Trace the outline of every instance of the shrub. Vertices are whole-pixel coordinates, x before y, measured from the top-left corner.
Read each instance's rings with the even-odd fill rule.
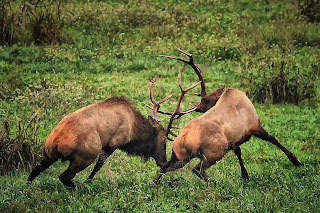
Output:
[[[33,15],[30,20],[29,29],[31,30],[32,40],[36,44],[44,45],[61,43],[62,39],[61,40],[62,34],[63,22],[60,18],[60,13],[58,8],[57,11],[54,11],[53,6],[47,6],[43,8],[36,9]]]
[[[34,4],[32,0],[25,0],[27,1],[13,3],[9,1],[2,1],[0,9],[0,44],[6,44],[11,45],[16,43],[23,44],[29,44],[33,43],[38,44],[56,44],[62,42],[62,30],[64,25],[60,15],[63,0],[55,1],[51,0],[45,1],[38,1]]]
[[[26,37],[28,37],[24,34],[26,33],[24,27],[22,18],[23,14],[23,13],[20,8],[15,8],[11,7],[10,2],[10,1],[6,0],[8,1],[2,1],[2,3],[0,7],[0,44],[7,44],[11,45],[15,43],[22,42],[23,44]]]
[[[242,71],[242,79],[241,86],[246,88],[248,95],[255,101],[262,103],[269,101],[274,104],[279,103],[291,103],[298,104],[305,100],[310,100],[316,97],[316,87],[320,73],[320,64],[318,58],[307,52],[291,52],[287,53],[280,48],[279,46],[275,45],[271,49],[262,51],[259,53],[260,55],[255,57],[251,55],[242,58],[240,64]]]
[[[17,170],[21,170],[30,169],[37,163],[40,158],[39,147],[35,146],[40,143],[38,138],[36,135],[40,124],[40,120],[36,115],[27,123],[22,125],[21,120],[14,124],[10,124],[9,121],[4,121],[4,130],[0,130],[0,153],[1,151],[0,160],[0,175],[11,173]],[[14,136],[11,136],[10,126],[15,129]]]
[[[301,14],[305,16],[309,22],[320,22],[320,4],[319,0],[299,0],[299,5],[301,9]]]

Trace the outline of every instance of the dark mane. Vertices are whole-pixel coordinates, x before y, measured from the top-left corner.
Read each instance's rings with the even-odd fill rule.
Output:
[[[132,106],[131,102],[129,100],[122,96],[115,96],[117,97],[112,97],[107,99],[101,102],[106,103],[125,103],[130,105],[131,106]]]
[[[148,158],[152,156],[155,151],[156,147],[156,142],[155,138],[157,137],[157,130],[151,126],[147,118],[144,117],[133,105],[129,100],[124,97],[120,96],[121,97],[112,97],[100,102],[106,104],[123,104],[129,106],[135,118],[134,123],[135,121],[134,129],[136,138],[132,138],[132,141],[129,142],[118,148],[130,155],[136,155],[140,156],[144,158]]]
[[[122,96],[115,96],[117,97],[112,97],[105,100],[100,103],[111,104],[124,104],[130,107],[132,111],[136,117],[140,122],[149,124],[147,120],[134,106],[128,99]]]

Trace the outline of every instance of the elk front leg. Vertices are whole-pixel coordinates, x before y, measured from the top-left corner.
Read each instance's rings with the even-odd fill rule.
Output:
[[[201,179],[207,182],[209,182],[209,178],[210,178],[206,173],[206,169],[209,168],[209,163],[205,160],[201,160],[192,170],[192,172],[196,175]]]
[[[238,158],[241,169],[241,175],[243,179],[249,179],[249,176],[247,171],[243,163],[242,157],[241,155],[241,151],[240,147],[237,147],[237,148],[233,150],[236,155]]]
[[[172,156],[169,162],[167,162],[161,167],[160,172],[156,178],[155,177],[154,184],[158,184],[160,179],[165,173],[174,171],[183,167],[192,159],[188,158],[182,161],[178,159],[177,158],[174,152],[172,152]]]
[[[220,145],[215,147],[211,147],[211,149],[204,149],[200,150],[198,157],[200,158],[200,162],[192,169],[193,173],[195,174],[201,179],[207,182],[209,182],[209,178],[211,178],[206,174],[206,170],[216,163],[218,161],[226,154],[227,148],[227,143],[223,143],[226,145],[224,147]],[[225,140],[225,138],[224,138],[220,140]]]

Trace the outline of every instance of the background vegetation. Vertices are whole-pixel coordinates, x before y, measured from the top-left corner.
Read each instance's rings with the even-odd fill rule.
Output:
[[[290,0],[284,1],[262,0],[198,0],[194,1],[172,0],[151,1],[139,0],[106,1],[57,0],[18,0],[14,1],[2,0],[0,4],[0,77],[0,139],[1,158],[0,173],[0,212],[86,212],[90,211],[101,212],[206,212],[210,211],[259,212],[320,212],[320,184],[319,180],[320,146],[319,84],[320,66],[320,6],[317,0]],[[151,183],[158,169],[153,159],[143,163],[138,157],[130,157],[118,150],[107,161],[105,166],[90,184],[83,185],[75,191],[67,190],[57,178],[68,165],[58,162],[37,178],[30,187],[25,184],[29,170],[39,161],[42,144],[55,125],[67,114],[89,104],[114,96],[126,96],[146,116],[152,114],[142,103],[148,101],[148,81],[157,74],[156,94],[159,98],[178,91],[177,74],[181,66],[178,62],[157,57],[162,54],[177,55],[176,46],[193,53],[196,63],[201,67],[209,91],[224,85],[244,90],[254,102],[264,127],[302,160],[303,166],[296,169],[276,147],[255,138],[243,145],[243,157],[251,178],[247,183],[242,180],[237,159],[231,152],[207,172],[214,180],[208,184],[202,182],[189,171],[198,162],[194,159],[186,168],[164,176],[159,186],[152,188]],[[192,70],[187,69],[183,76],[184,85],[198,81]],[[191,119],[200,114],[194,113],[179,120],[176,124],[183,126]],[[190,103],[198,102],[199,98],[189,95],[182,106],[190,108]],[[77,182],[83,182],[93,166],[75,177]],[[174,107],[175,98],[162,107],[169,110]],[[167,150],[170,157],[171,142]]]

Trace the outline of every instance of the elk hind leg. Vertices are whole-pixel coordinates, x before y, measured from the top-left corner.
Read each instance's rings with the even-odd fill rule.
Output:
[[[43,158],[39,165],[36,166],[32,171],[28,177],[27,182],[27,184],[31,184],[34,179],[42,172],[45,170],[60,158],[61,157],[57,156],[54,158],[50,159],[46,153],[44,149],[43,152]]]
[[[97,172],[101,169],[105,161],[113,152],[114,151],[110,151],[108,152],[104,150],[102,150],[102,152],[100,154],[96,164],[95,165],[92,171],[85,182],[85,183],[89,183],[93,178]]]
[[[269,134],[269,133],[260,126],[260,129],[252,134],[259,138],[266,141],[270,142],[275,145],[283,151],[291,162],[296,166],[300,166],[301,164],[301,163],[295,155],[278,142],[278,140],[274,137],[270,135]]]
[[[86,159],[82,158],[79,156],[73,156],[73,157],[70,161],[69,168],[68,166],[67,170],[62,173],[59,177],[60,180],[65,186],[73,188],[75,187],[75,185],[72,181],[76,174],[84,169],[88,166],[95,160],[96,156],[92,158]]]

